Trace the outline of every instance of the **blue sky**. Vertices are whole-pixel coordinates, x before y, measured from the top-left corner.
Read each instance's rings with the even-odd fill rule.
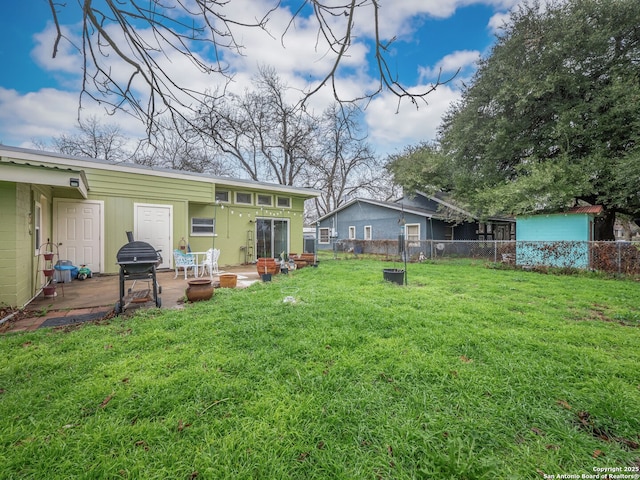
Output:
[[[407,103],[396,114],[397,100],[389,95],[381,95],[370,104],[363,117],[372,143],[381,153],[389,153],[403,146],[433,138],[440,118],[451,102],[459,98],[459,84],[473,74],[475,62],[480,55],[486,55],[495,38],[496,27],[518,0],[387,0],[381,3],[382,31],[399,36],[387,58],[405,85],[418,89],[434,80],[435,73],[442,67],[445,76],[460,68],[462,73],[454,80],[428,96],[428,104],[417,110]],[[7,1],[0,23],[0,143],[30,148],[34,141],[48,141],[54,136],[73,131],[78,115],[78,98],[81,76],[81,57],[66,43],[55,61],[51,57],[52,25],[49,4],[44,0],[34,0],[27,2]],[[279,36],[289,17],[287,10],[278,10],[270,23],[273,39],[258,31],[242,32],[247,55],[230,59],[236,74],[235,88],[241,90],[247,87],[259,64],[271,64],[289,85],[304,87],[305,80],[320,73],[328,60],[314,51],[315,27],[302,21],[284,38],[285,50],[281,50]],[[355,92],[370,81],[366,50],[370,45],[366,40],[371,31],[371,19],[364,10],[355,22],[359,42],[349,59],[349,76],[340,81],[345,93]],[[129,115],[106,116],[104,123],[117,123],[130,138],[144,136],[144,127]],[[230,4],[236,14],[263,9],[274,0],[233,0]],[[72,34],[77,33],[79,10],[75,1],[71,0],[60,19]],[[176,78],[198,85],[210,86],[211,79],[199,79],[176,60],[168,67],[176,69]],[[100,106],[85,100],[80,115],[104,117],[104,111]],[[313,104],[319,111],[332,100],[319,94]]]

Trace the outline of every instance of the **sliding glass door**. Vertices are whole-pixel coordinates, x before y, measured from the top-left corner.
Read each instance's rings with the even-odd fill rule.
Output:
[[[256,250],[258,258],[264,257],[269,258],[278,258],[282,252],[289,253],[289,221],[285,219],[256,219]]]

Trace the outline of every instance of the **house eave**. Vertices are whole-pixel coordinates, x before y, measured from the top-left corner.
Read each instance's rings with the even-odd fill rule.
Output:
[[[314,189],[225,177],[215,176],[202,173],[191,172],[126,163],[108,161],[91,158],[68,156],[53,152],[44,152],[15,147],[0,145],[0,158],[12,161],[18,161],[33,165],[52,166],[81,169],[87,168],[136,174],[145,174],[160,177],[181,179],[232,187],[267,191],[293,195],[307,199],[320,196],[322,192]]]
[[[357,203],[365,203],[409,214],[412,214],[428,218],[438,219],[442,219],[442,217],[436,213],[429,211],[405,206],[401,204],[385,202],[372,199],[356,198],[351,200],[343,205],[319,218],[317,221],[318,223]]]
[[[89,189],[86,177],[83,171],[67,168],[62,168],[55,166],[24,164],[17,163],[5,157],[0,157],[0,161],[3,165],[2,176],[2,181],[40,185],[51,187],[65,195],[76,193],[83,198],[87,198]]]

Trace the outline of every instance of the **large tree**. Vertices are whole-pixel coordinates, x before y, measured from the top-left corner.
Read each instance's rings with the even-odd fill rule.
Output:
[[[321,216],[337,208],[353,195],[364,192],[379,194],[380,164],[365,136],[361,133],[358,121],[359,111],[355,108],[342,108],[335,103],[324,111],[319,121],[315,143],[315,153],[306,168],[306,185],[321,191],[321,195],[315,201],[315,211]]]
[[[256,181],[270,181],[285,185],[300,185],[299,177],[313,153],[318,120],[298,103],[291,101],[291,88],[277,74],[273,68],[261,67],[258,75],[253,79],[252,88],[241,95],[230,94],[222,95],[212,95],[206,106],[191,122],[195,129],[223,155],[243,173]]]
[[[41,144],[42,149],[47,149],[57,151],[69,155],[99,159],[115,162],[121,162],[132,161],[134,154],[130,149],[126,138],[117,125],[101,123],[94,115],[84,120],[78,120],[75,133],[68,134],[64,133],[52,139],[50,144]]]
[[[442,154],[421,179],[423,185],[443,185],[484,215],[503,213],[525,213],[563,208],[577,201],[604,205],[605,213],[599,225],[601,238],[613,239],[613,223],[616,212],[640,217],[640,2],[633,0],[567,0],[542,7],[539,3],[526,4],[514,10],[489,56],[480,62],[476,75],[463,93],[462,98],[445,116],[439,135]]]

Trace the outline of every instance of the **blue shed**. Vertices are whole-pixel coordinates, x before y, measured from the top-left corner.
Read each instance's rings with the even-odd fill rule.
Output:
[[[594,241],[594,223],[596,218],[603,210],[602,206],[589,206],[575,207],[561,213],[543,214],[517,217],[516,222],[517,237],[516,250],[516,265],[538,265],[560,267],[589,268],[589,242]]]

